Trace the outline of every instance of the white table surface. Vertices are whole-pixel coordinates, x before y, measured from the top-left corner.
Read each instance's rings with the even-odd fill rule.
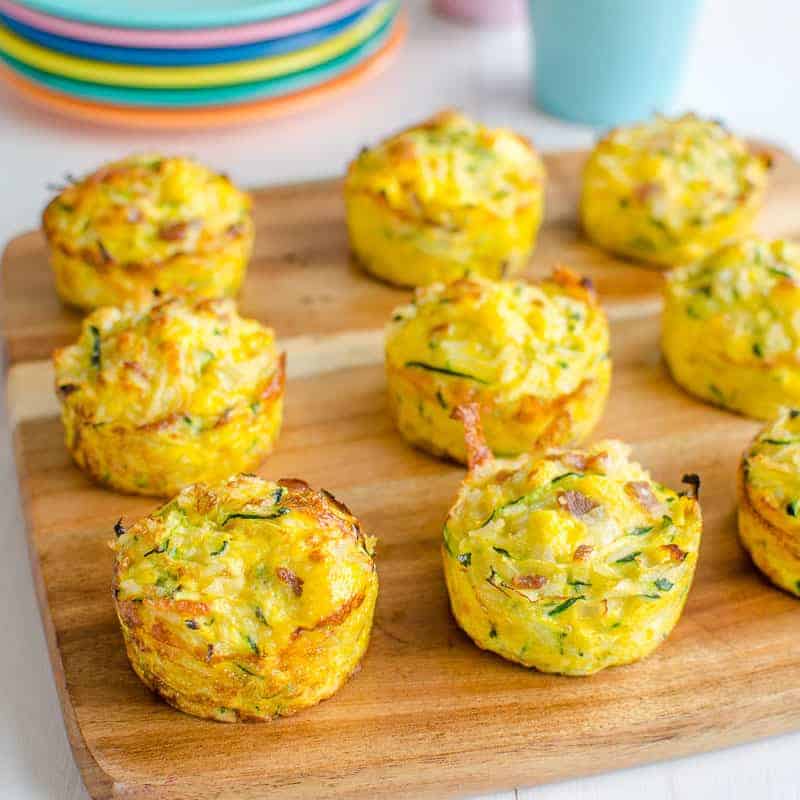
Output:
[[[594,132],[555,120],[535,111],[529,103],[528,54],[526,31],[480,31],[434,18],[423,0],[408,0],[412,23],[410,41],[387,73],[324,107],[287,120],[266,122],[237,130],[177,134],[129,132],[72,122],[29,107],[0,87],[0,245],[18,231],[34,227],[47,197],[46,184],[68,172],[79,173],[130,151],[190,152],[249,187],[338,174],[360,146],[445,105],[455,105],[492,123],[515,125],[545,150],[589,145]],[[7,430],[0,425],[0,528],[3,542],[0,579],[0,796],[6,800],[44,798],[71,800],[87,797],[69,750],[45,646],[30,575]],[[678,107],[720,117],[742,133],[766,137],[800,154],[800,4],[793,0],[706,0]],[[537,800],[716,799],[789,800],[800,798],[800,772],[797,768],[799,733],[710,754],[537,788],[496,795],[498,799],[533,798]]]

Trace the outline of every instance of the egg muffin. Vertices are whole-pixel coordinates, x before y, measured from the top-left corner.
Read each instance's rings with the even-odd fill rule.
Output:
[[[254,236],[250,197],[234,186],[226,176],[218,175],[191,159],[139,154],[105,166],[82,179],[70,183],[48,204],[43,215],[43,230],[48,243],[57,292],[66,304],[88,310],[104,306],[147,301],[154,289],[166,293],[185,293],[197,298],[215,298],[235,295],[241,285],[252,248]]]
[[[189,714],[227,722],[258,721],[289,715],[332,696],[356,669],[368,645],[378,588],[374,559],[374,539],[364,534],[357,519],[333,496],[296,479],[274,482],[243,474],[211,487],[201,484],[189,486],[168,503],[126,530],[119,522],[116,528],[113,595],[130,663],[143,682],[173,706]]]
[[[771,420],[783,406],[800,406],[800,244],[748,238],[723,248],[702,262],[671,271],[666,280],[662,341],[665,358],[676,381],[691,393],[717,405],[760,419]]]
[[[739,475],[739,507],[738,518],[740,539],[758,568],[776,585],[795,595],[800,596],[800,410],[784,409],[778,418],[763,430],[744,454]]]
[[[377,277],[400,286],[422,286],[472,275],[499,278],[519,272],[527,263],[543,216],[545,168],[529,140],[508,129],[489,129],[456,112],[449,110],[392,137],[375,148],[365,148],[349,166],[345,183],[347,222],[352,252],[363,267]]]
[[[478,402],[489,445],[496,455],[516,455],[537,448],[580,441],[590,432],[603,412],[610,384],[609,332],[606,318],[589,283],[566,268],[558,268],[550,280],[537,285],[472,278],[419,289],[412,304],[396,310],[387,329],[386,364],[390,409],[400,433],[410,442],[434,454],[464,462],[467,456],[461,425],[450,417],[453,409],[464,402]]]
[[[584,229],[589,238],[604,249],[655,265],[670,266],[698,260],[719,247],[726,240],[747,232],[763,202],[770,160],[768,156],[751,152],[747,145],[716,122],[704,120],[690,114],[674,119],[658,116],[651,121],[613,130],[596,146],[585,167],[580,211]]]
[[[668,636],[680,617],[695,571],[702,529],[701,512],[696,496],[700,481],[695,475],[683,476],[690,489],[682,495],[653,481],[647,471],[629,459],[629,448],[618,441],[602,441],[585,450],[551,449],[539,456],[524,455],[512,460],[494,460],[481,440],[477,408],[468,406],[456,412],[467,426],[472,464],[444,527],[442,551],[445,577],[455,620],[477,645],[523,665],[547,672],[581,676],[646,657]]]
[[[255,468],[273,448],[281,425],[284,388],[284,355],[279,353],[272,330],[255,321],[239,317],[232,299],[192,301],[172,297],[142,309],[102,308],[85,317],[77,344],[55,351],[56,391],[61,402],[66,445],[77,465],[102,484],[125,492],[170,497],[186,485],[199,481],[214,482],[236,472]]]

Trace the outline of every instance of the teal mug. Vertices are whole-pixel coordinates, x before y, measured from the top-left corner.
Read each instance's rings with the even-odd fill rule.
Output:
[[[667,111],[678,88],[700,0],[528,0],[535,43],[535,97],[540,108],[556,116],[597,126],[611,126],[643,119],[658,111]]]

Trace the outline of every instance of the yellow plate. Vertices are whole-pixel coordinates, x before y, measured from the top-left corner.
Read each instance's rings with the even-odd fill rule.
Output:
[[[0,24],[0,50],[26,64],[44,71],[79,80],[102,84],[135,87],[168,88],[188,88],[226,85],[253,81],[303,70],[334,58],[362,42],[376,32],[398,8],[398,0],[386,0],[352,26],[322,43],[292,53],[243,62],[206,66],[180,67],[152,67],[115,64],[65,55],[29,42],[13,33],[5,26]]]

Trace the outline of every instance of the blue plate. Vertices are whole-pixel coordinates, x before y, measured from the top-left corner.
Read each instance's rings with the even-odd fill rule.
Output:
[[[328,0],[21,0],[21,5],[58,17],[99,25],[124,28],[165,29],[215,28],[252,23],[298,13],[325,5]]]
[[[19,36],[49,49],[75,56],[114,63],[156,66],[180,66],[205,65],[243,61],[274,55],[281,55],[318,44],[355,23],[374,8],[374,3],[342,19],[313,30],[289,36],[244,45],[216,48],[171,50],[121,47],[87,42],[60,36],[39,30],[0,13],[0,20]]]
[[[329,61],[311,68],[277,78],[219,87],[188,89],[149,89],[114,86],[85,82],[59,76],[30,67],[0,52],[0,57],[10,68],[31,80],[58,92],[87,100],[128,106],[168,108],[195,108],[253,101],[286,95],[324,83],[351,69],[380,49],[389,37],[396,15],[386,22],[376,33],[356,47]]]

